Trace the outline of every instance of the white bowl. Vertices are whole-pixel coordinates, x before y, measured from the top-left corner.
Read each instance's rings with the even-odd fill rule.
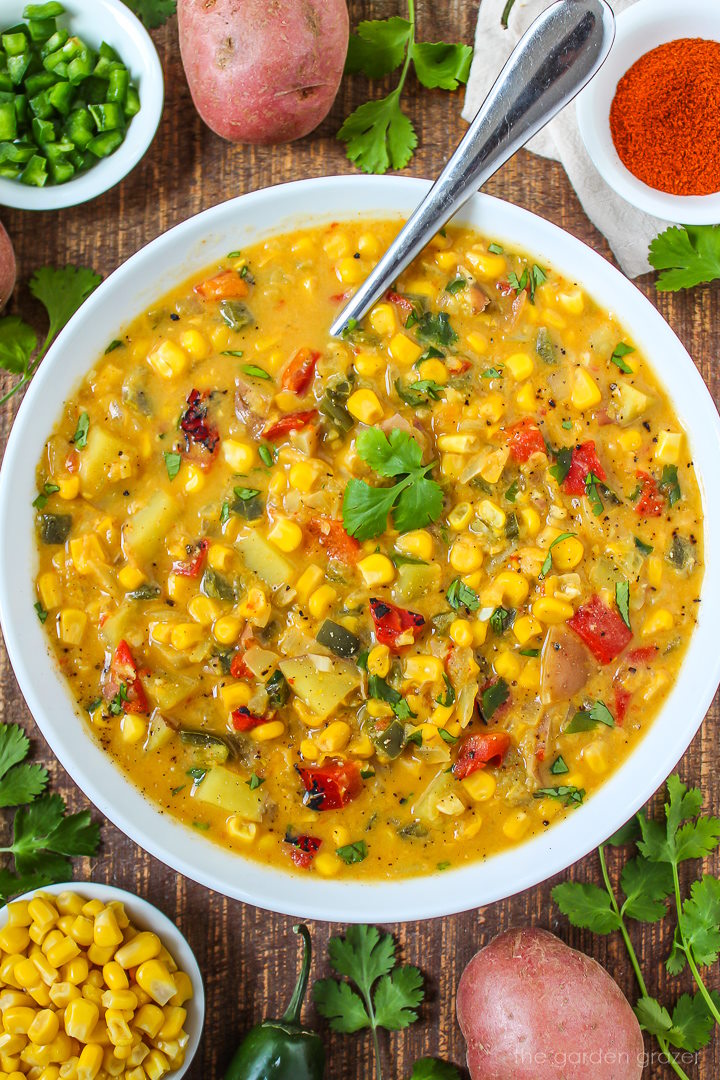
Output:
[[[132,924],[142,930],[152,931],[157,934],[177,963],[180,970],[185,971],[190,978],[193,989],[193,997],[186,1004],[187,1014],[185,1029],[189,1036],[184,1064],[179,1068],[167,1074],[168,1080],[181,1080],[187,1071],[197,1051],[203,1029],[205,1013],[205,1000],[202,976],[193,952],[185,938],[171,920],[152,904],[132,893],[114,887],[92,882],[67,882],[48,885],[19,896],[17,900],[29,900],[38,892],[56,895],[64,891],[72,891],[88,899],[98,899],[105,903],[114,900],[121,901],[124,905]],[[0,930],[6,925],[8,918],[8,908],[0,909]]]
[[[121,0],[62,0],[67,15],[60,17],[60,25],[68,27],[96,50],[103,40],[115,48],[128,69],[140,95],[141,109],[128,126],[125,140],[115,152],[67,183],[36,188],[11,179],[0,178],[0,205],[26,210],[56,210],[86,202],[102,194],[120,182],[142,159],[153,140],[162,114],[164,98],[164,83],[160,62],[152,40],[140,21]],[[26,0],[3,0],[0,9],[1,29],[21,22]]]
[[[33,716],[64,767],[99,809],[140,845],[178,871],[222,893],[262,907],[307,918],[350,921],[401,921],[442,915],[486,904],[527,888],[567,867],[605,840],[651,796],[679,760],[700,725],[720,679],[720,558],[710,559],[705,572],[697,627],[677,683],[640,746],[589,801],[542,835],[485,861],[422,879],[356,883],[282,872],[216,846],[145,800],[93,739],[50,652],[44,631],[33,609],[37,560],[33,507],[36,465],[66,399],[113,338],[119,337],[131,320],[169,290],[236,248],[241,248],[265,236],[308,224],[363,217],[406,218],[429,189],[428,181],[396,177],[349,176],[307,180],[258,191],[214,207],[172,229],[130,259],[93,294],[61,334],[30,385],[11,432],[0,477],[0,616],[10,659]],[[526,251],[586,287],[601,305],[615,314],[639,348],[654,361],[656,373],[670,394],[690,441],[704,501],[706,552],[720,549],[720,421],[711,397],[683,346],[656,310],[635,287],[599,255],[559,228],[521,209],[485,195],[475,195],[458,218],[508,247]]]
[[[685,224],[720,224],[720,192],[702,196],[680,196],[656,190],[634,176],[622,162],[615,148],[610,131],[610,111],[619,80],[642,55],[663,44],[681,38],[701,38],[720,41],[720,4],[715,0],[640,0],[617,16],[616,38],[608,58],[599,72],[577,98],[576,107],[581,136],[593,163],[605,181],[624,199],[647,213],[662,219]]]

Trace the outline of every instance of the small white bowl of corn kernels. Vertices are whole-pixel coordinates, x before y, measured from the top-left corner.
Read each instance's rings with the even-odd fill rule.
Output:
[[[176,926],[154,906],[129,892],[94,883],[65,883],[48,886],[10,902],[0,913],[0,1079],[5,1080],[97,1080],[108,1077],[130,1080],[177,1080],[185,1074],[198,1047],[204,1019],[204,993],[201,975],[192,950]]]

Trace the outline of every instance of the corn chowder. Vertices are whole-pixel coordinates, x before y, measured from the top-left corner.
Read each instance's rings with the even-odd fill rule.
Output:
[[[466,229],[440,233],[369,316],[337,342],[326,336],[332,318],[390,241],[398,225],[381,221],[302,231],[235,252],[157,303],[111,343],[66,406],[38,467],[38,611],[54,653],[96,738],[149,798],[208,838],[244,854],[297,872],[364,878],[422,874],[482,858],[537,833],[580,805],[633,748],[672,685],[695,621],[702,573],[701,501],[685,435],[648,363],[622,328],[573,281]]]

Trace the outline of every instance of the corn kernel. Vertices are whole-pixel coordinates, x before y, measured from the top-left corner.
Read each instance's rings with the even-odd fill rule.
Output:
[[[369,737],[365,734],[361,734],[351,741],[347,749],[348,753],[365,760],[371,758],[374,754],[375,748]]]
[[[470,347],[470,349],[478,355],[483,355],[486,353],[488,346],[487,340],[480,334],[476,332],[472,332],[467,335],[467,342]]]
[[[324,250],[330,260],[336,260],[346,255],[350,252],[350,242],[347,234],[339,230],[333,229],[323,243]]]
[[[282,517],[278,517],[269,532],[267,537],[269,541],[282,551],[288,553],[296,550],[302,542],[303,534],[301,527],[295,522],[288,518]]]
[[[270,615],[270,605],[263,589],[257,586],[252,586],[248,591],[244,599],[239,605],[237,610],[240,617],[247,619],[256,626],[263,627],[267,625]]]
[[[322,751],[329,753],[335,753],[344,750],[347,746],[350,740],[351,734],[351,727],[344,721],[338,720],[332,722],[322,731],[316,736],[316,742]]]
[[[351,285],[360,283],[367,275],[367,272],[361,261],[350,257],[346,257],[339,260],[334,267],[335,273],[342,284]]]
[[[607,771],[609,766],[608,752],[606,746],[600,742],[593,742],[586,746],[582,753],[582,759],[595,774],[599,775]]]
[[[519,408],[526,413],[535,413],[537,406],[537,401],[535,391],[532,384],[529,381],[524,383],[518,390],[515,396],[515,400]]]
[[[99,1009],[97,1005],[83,997],[71,1001],[65,1009],[64,1020],[65,1031],[71,1038],[75,1038],[82,1042],[87,1042],[99,1018]]]
[[[517,655],[510,650],[506,650],[498,655],[494,661],[494,668],[496,673],[508,681],[512,681],[516,680],[520,673],[521,667],[520,661]]]
[[[444,667],[441,658],[430,655],[418,655],[406,657],[404,667],[404,678],[417,684],[439,682],[443,680]]]
[[[78,495],[80,490],[80,478],[76,475],[69,475],[57,478],[57,484],[59,489],[57,494],[61,498],[68,501],[75,499]]]
[[[388,646],[383,644],[378,644],[371,649],[368,655],[367,662],[367,669],[369,674],[379,676],[385,678],[389,672],[390,668],[390,654]]]
[[[430,358],[421,362],[418,366],[418,375],[421,380],[430,380],[442,386],[446,385],[449,380],[449,372],[445,364],[440,360],[436,358]]]
[[[74,985],[80,985],[87,979],[89,970],[88,960],[83,956],[79,956],[62,967],[62,979]]]
[[[97,945],[102,948],[119,945],[123,940],[123,935],[118,925],[114,912],[110,908],[106,908],[96,916],[94,923],[94,940]]]
[[[479,545],[468,537],[463,536],[454,541],[450,551],[449,561],[454,570],[462,574],[468,574],[481,568],[483,560],[483,554]]]
[[[319,586],[324,577],[324,573],[321,567],[315,564],[310,564],[301,575],[295,586],[298,597],[301,602],[306,602],[311,593]]]
[[[369,716],[375,719],[391,717],[394,715],[392,709],[388,703],[375,699],[369,699],[366,704],[366,710]]]
[[[6,1031],[11,1034],[27,1034],[35,1019],[37,1012],[34,1008],[26,1006],[19,1005],[6,1008],[3,1013],[3,1026]]]
[[[176,993],[170,1001],[170,1005],[182,1005],[187,1001],[193,998],[193,989],[191,980],[187,973],[183,971],[177,971],[173,973],[173,981],[176,987]]]
[[[472,505],[468,502],[460,502],[452,509],[448,515],[448,523],[453,530],[459,532],[466,529],[473,517],[474,512]]]
[[[183,489],[187,494],[193,494],[200,490],[204,487],[206,480],[204,471],[197,465],[193,464],[189,464],[183,471],[182,483]]]
[[[674,626],[674,619],[671,613],[666,609],[660,608],[652,611],[643,624],[641,633],[643,637],[650,637],[663,632],[669,631]]]
[[[27,1034],[30,1041],[38,1045],[44,1046],[51,1042],[57,1036],[59,1029],[59,1021],[57,1015],[51,1009],[43,1009],[36,1013],[32,1023],[28,1029]]]
[[[501,276],[506,269],[507,265],[506,259],[502,254],[484,253],[471,249],[464,256],[479,276],[488,279],[495,279]]]
[[[507,818],[503,825],[503,832],[508,839],[517,841],[525,835],[530,824],[530,819],[528,814],[523,811],[516,811]]]
[[[62,935],[59,941],[46,950],[47,958],[52,967],[59,968],[79,955],[80,950],[76,942],[69,936]]]
[[[457,434],[442,435],[438,437],[437,442],[438,448],[444,453],[459,454],[464,455],[474,453],[478,450],[479,444],[479,440],[476,434],[461,433]]]
[[[58,637],[65,645],[77,645],[81,644],[87,624],[87,616],[85,612],[81,610],[72,608],[66,608],[60,614],[58,626]]]
[[[534,363],[530,355],[524,352],[519,352],[508,356],[503,364],[517,382],[523,381],[531,376],[534,370]]]
[[[311,761],[316,761],[320,757],[320,753],[319,749],[313,741],[309,739],[303,739],[300,744],[300,753],[304,760]]]
[[[136,981],[150,996],[156,1003],[162,1006],[166,1005],[175,992],[175,988],[169,970],[163,962],[157,959],[150,959],[141,963],[136,972]]]
[[[442,270],[449,270],[457,267],[459,259],[457,252],[450,250],[446,250],[440,251],[435,255],[435,262]]]
[[[551,554],[553,563],[557,569],[564,572],[574,569],[582,560],[584,553],[584,548],[582,542],[576,537],[571,536],[554,544]]]
[[[384,418],[384,409],[377,396],[371,389],[361,388],[351,394],[347,402],[347,410],[358,420],[367,425],[373,425],[378,423]]]
[[[285,731],[285,724],[280,720],[271,720],[252,729],[251,735],[255,741],[262,742],[269,742],[282,736]]]
[[[530,615],[525,615],[517,618],[513,625],[513,631],[516,638],[519,643],[524,646],[533,639],[538,638],[543,635],[543,626],[537,619]]]
[[[654,456],[657,461],[663,464],[676,464],[678,463],[683,441],[683,437],[682,433],[675,433],[665,430],[661,430],[658,435],[657,443]]]
[[[26,927],[16,926],[8,924],[0,931],[0,949],[7,953],[16,954],[24,953],[28,949],[30,942],[30,935]]]
[[[395,568],[391,560],[385,555],[375,553],[359,561],[357,565],[366,586],[372,587],[390,584],[395,579]]]
[[[199,594],[191,599],[187,606],[188,613],[195,622],[202,626],[210,626],[218,616],[220,608],[218,604],[213,600],[206,596]]]
[[[504,511],[489,499],[481,501],[477,508],[477,512],[478,516],[488,527],[498,531],[504,528],[507,519]]]
[[[367,378],[374,378],[386,365],[382,357],[368,353],[359,353],[355,358],[353,362],[355,369],[360,376]]]
[[[46,931],[56,924],[59,914],[52,902],[43,896],[37,895],[28,903],[28,912],[33,921]]]
[[[103,978],[107,987],[112,990],[128,989],[129,985],[129,981],[125,971],[122,967],[115,959],[103,966]]]
[[[207,357],[210,351],[208,343],[201,333],[196,328],[190,328],[181,335],[180,341],[182,346],[193,359],[203,359]]]
[[[476,619],[472,621],[473,642],[474,646],[478,647],[484,644],[487,636],[488,624],[487,622],[480,619]]]
[[[583,412],[599,404],[602,399],[602,394],[597,384],[589,373],[583,367],[577,367],[574,373],[570,400],[572,404],[578,411]]]
[[[371,310],[369,317],[370,324],[373,330],[380,335],[387,336],[393,334],[396,328],[396,321],[394,309],[390,303],[380,303]]]
[[[652,555],[647,558],[647,574],[649,584],[654,588],[658,588],[661,583],[663,575],[663,568],[662,561],[659,556]]]
[[[117,575],[120,586],[126,591],[131,591],[136,589],[145,582],[146,578],[144,573],[137,567],[130,564],[127,564],[119,570]]]
[[[152,1039],[156,1039],[165,1019],[162,1009],[158,1006],[152,1003],[148,1003],[141,1006],[133,1019],[133,1026],[146,1034]]]
[[[207,555],[208,565],[213,569],[219,571],[225,571],[230,567],[234,559],[234,553],[231,548],[220,544],[211,544],[208,550]]]
[[[309,597],[307,602],[310,615],[315,619],[319,619],[324,617],[337,597],[337,591],[329,585],[325,584],[316,589]]]
[[[145,1060],[143,1064],[148,1080],[160,1080],[170,1069],[170,1063],[167,1057],[160,1050],[154,1049]]]
[[[549,625],[555,625],[566,621],[572,617],[574,613],[574,609],[569,602],[551,596],[548,596],[537,599],[532,606],[532,614],[542,623]]]
[[[425,561],[430,561],[433,555],[434,545],[433,539],[430,533],[425,530],[415,530],[404,534],[397,539],[395,543],[396,550],[406,555],[414,556]]]
[[[422,348],[415,342],[406,335],[402,333],[397,333],[392,338],[389,344],[389,352],[392,359],[401,366],[410,367],[417,361],[422,354]]]
[[[240,707],[247,706],[252,695],[251,689],[247,683],[243,682],[235,682],[237,683],[226,684],[220,688],[220,695],[225,710],[231,712]]]
[[[170,638],[170,642],[172,647],[179,651],[188,650],[199,644],[203,639],[204,635],[204,631],[202,627],[194,623],[179,623],[172,627]]]
[[[48,611],[60,606],[62,599],[62,589],[60,580],[57,574],[51,570],[40,575],[37,583],[39,596],[43,607]]]
[[[633,453],[639,449],[642,444],[642,437],[640,432],[635,429],[629,429],[619,433],[617,437],[617,441],[624,450],[629,453]]]
[[[459,647],[469,647],[473,644],[474,638],[472,624],[466,619],[456,619],[450,625],[449,632],[451,640]]]
[[[474,802],[488,801],[495,794],[496,786],[496,780],[492,773],[484,769],[478,769],[460,782],[462,787]]]
[[[316,857],[314,863],[315,870],[323,877],[332,877],[337,874],[341,866],[340,858],[333,854],[320,852]]]
[[[568,312],[573,315],[580,315],[584,309],[584,296],[581,288],[576,289],[558,294],[557,299],[558,304]]]
[[[147,361],[159,376],[166,379],[171,379],[181,374],[187,369],[189,360],[187,353],[174,342],[167,340],[155,346],[147,356]]]
[[[539,660],[534,658],[530,658],[524,667],[517,680],[519,686],[524,689],[535,691],[539,690],[541,683],[541,672]]]
[[[97,1044],[84,1045],[80,1054],[77,1065],[77,1080],[95,1080],[102,1066],[103,1060],[103,1047]]]
[[[162,949],[162,944],[158,936],[152,932],[146,931],[138,934],[119,948],[116,952],[114,959],[125,969],[138,966],[149,960],[156,958]]]
[[[244,474],[252,468],[255,458],[255,450],[251,444],[230,439],[225,439],[221,444],[223,456],[226,462],[234,473]]]
[[[319,473],[319,469],[317,463],[310,461],[301,461],[293,464],[290,469],[289,476],[290,487],[294,490],[304,493],[308,493],[312,491],[317,481]]]
[[[522,507],[519,512],[520,519],[525,531],[532,537],[536,536],[540,530],[541,524],[540,518],[536,510],[531,507]]]

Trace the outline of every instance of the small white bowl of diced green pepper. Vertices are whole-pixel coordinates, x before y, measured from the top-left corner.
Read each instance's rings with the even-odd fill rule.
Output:
[[[0,205],[31,210],[52,210],[84,203],[113,187],[135,167],[151,144],[160,120],[165,95],[159,57],[145,28],[121,0],[14,0],[0,4]]]

